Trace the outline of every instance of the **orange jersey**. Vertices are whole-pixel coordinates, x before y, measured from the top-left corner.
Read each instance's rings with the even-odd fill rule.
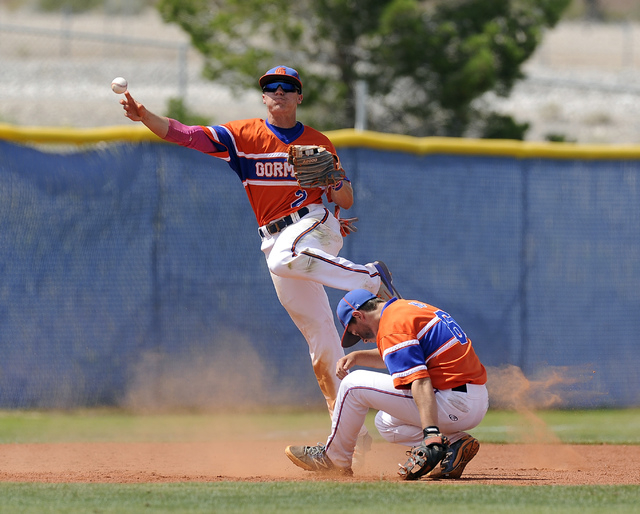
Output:
[[[470,340],[451,316],[438,308],[418,301],[394,299],[388,302],[382,312],[377,337],[378,349],[393,379],[395,388],[408,389],[414,380],[430,377],[434,389],[449,389],[465,384],[485,384],[487,379],[486,371],[475,353]]]
[[[312,145],[322,145],[335,154],[335,147],[325,135],[314,129],[299,123],[294,138],[288,142],[281,140],[267,124],[266,120],[256,119],[234,121],[216,126],[203,128],[215,146],[215,150],[208,153],[225,160],[241,179],[259,225],[261,226],[292,213],[309,204],[321,204],[325,188],[301,189],[294,176],[293,167],[287,163],[289,144]]]

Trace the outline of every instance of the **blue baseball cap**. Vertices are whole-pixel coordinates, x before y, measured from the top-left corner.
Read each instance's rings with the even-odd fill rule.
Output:
[[[342,336],[341,343],[343,348],[348,348],[356,344],[361,338],[347,331],[347,327],[353,316],[353,312],[359,308],[368,301],[378,296],[364,289],[356,289],[346,294],[340,301],[336,310],[339,320],[345,329]]]
[[[259,80],[260,87],[262,88],[267,84],[271,82],[287,82],[296,85],[302,91],[302,83],[298,73],[295,69],[285,66],[277,66],[267,71]]]

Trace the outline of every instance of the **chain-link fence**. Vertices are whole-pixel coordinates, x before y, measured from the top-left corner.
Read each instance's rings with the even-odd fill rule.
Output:
[[[201,77],[202,57],[190,46],[188,37],[175,26],[163,23],[155,10],[133,16],[109,16],[104,14],[46,15],[11,13],[0,8],[0,62],[3,72],[4,86],[0,101],[0,122],[23,125],[90,127],[127,123],[108,84],[116,75],[128,78],[132,94],[154,112],[165,114],[169,98],[181,97],[190,109],[216,123],[265,114],[258,90],[241,92],[206,81]],[[586,143],[640,143],[640,101],[640,24],[563,23],[546,34],[538,50],[525,67],[526,78],[518,84],[508,99],[493,98],[490,94],[485,100],[504,112],[532,124],[527,139],[542,140],[548,133],[563,133],[570,140]]]
[[[323,402],[309,359],[307,343],[277,300],[242,184],[223,160],[175,145],[120,143],[60,156],[0,140],[0,408],[120,405],[143,408],[188,408],[251,405],[319,405]],[[543,406],[640,406],[640,356],[636,341],[640,326],[640,240],[637,236],[640,216],[640,163],[637,150],[626,160],[584,152],[574,158],[547,158],[516,144],[508,155],[485,155],[494,144],[476,145],[475,155],[461,144],[424,155],[371,149],[358,141],[339,148],[341,161],[357,188],[352,215],[360,218],[358,235],[347,237],[341,255],[358,263],[381,257],[393,270],[395,283],[405,297],[424,300],[450,312],[466,331],[486,367],[518,366],[533,383],[544,384]],[[344,292],[326,288],[331,304],[335,307]]]

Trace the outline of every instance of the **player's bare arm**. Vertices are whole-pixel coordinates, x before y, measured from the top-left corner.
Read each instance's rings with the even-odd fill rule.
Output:
[[[133,121],[137,121],[141,122],[155,134],[163,139],[167,135],[169,128],[169,122],[168,118],[159,116],[146,109],[143,104],[136,102],[134,98],[127,92],[124,93],[125,98],[120,100],[120,104],[124,106],[125,116]]]
[[[433,386],[430,378],[415,379],[411,384],[411,390],[413,397],[418,409],[421,421],[423,427],[438,426],[437,407]]]
[[[345,209],[349,209],[353,204],[354,199],[353,196],[353,190],[351,184],[347,180],[343,180],[340,188],[332,190],[331,195],[331,200],[337,205],[341,208]]]
[[[348,373],[350,369],[357,365],[367,367],[381,369],[385,368],[385,364],[376,348],[371,350],[363,350],[351,352],[338,360],[336,367],[336,375],[342,380]]]

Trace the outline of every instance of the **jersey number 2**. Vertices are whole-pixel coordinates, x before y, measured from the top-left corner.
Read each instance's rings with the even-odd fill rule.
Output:
[[[307,198],[307,194],[305,190],[300,189],[295,193],[298,198],[298,199],[291,204],[291,208],[296,208],[300,206]]]

